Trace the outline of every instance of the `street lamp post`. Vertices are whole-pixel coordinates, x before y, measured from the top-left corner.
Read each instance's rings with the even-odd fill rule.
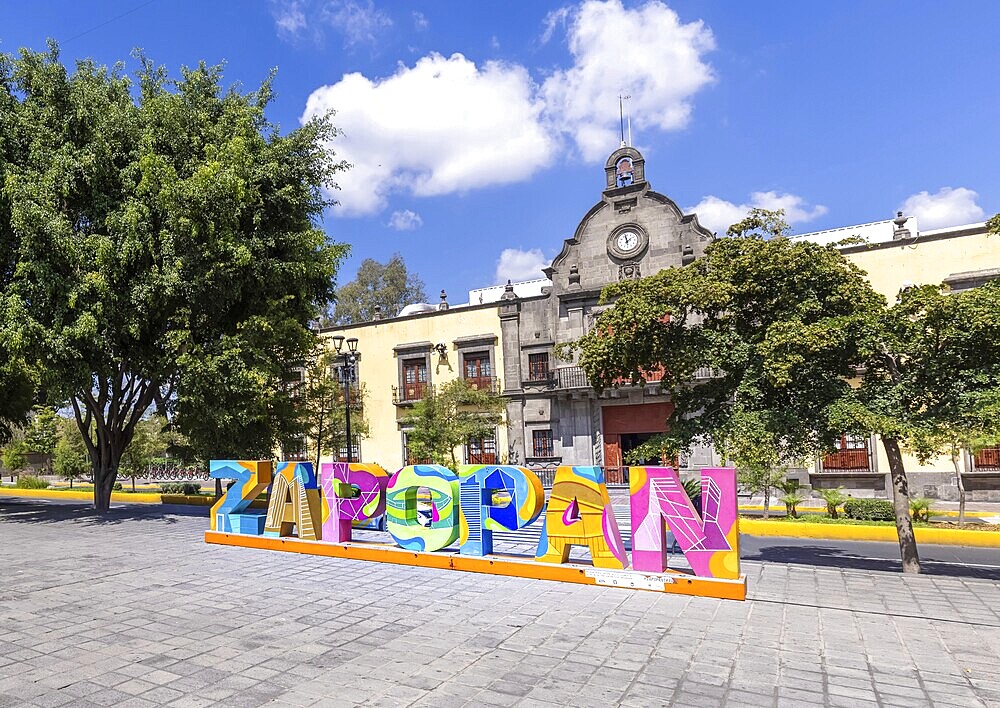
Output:
[[[345,406],[345,428],[348,465],[352,462],[351,410],[350,399],[350,384],[357,358],[358,339],[353,337],[346,339],[348,351],[342,352],[345,339],[344,335],[337,335],[332,338],[337,355],[343,358],[345,375],[344,380]]]

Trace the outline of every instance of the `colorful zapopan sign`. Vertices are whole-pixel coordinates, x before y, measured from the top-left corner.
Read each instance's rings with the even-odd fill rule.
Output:
[[[208,542],[405,564],[738,599],[745,599],[745,577],[740,574],[735,469],[710,467],[701,471],[702,513],[697,512],[674,469],[667,467],[629,467],[632,540],[631,559],[620,534],[601,467],[563,466],[557,469],[547,505],[540,478],[527,468],[507,465],[463,465],[457,473],[440,465],[410,465],[390,475],[378,465],[367,463],[323,463],[319,480],[311,463],[256,461],[211,461],[210,477],[236,481],[212,508]],[[493,532],[521,530],[544,514],[536,558],[493,554]],[[396,545],[352,540],[354,527],[386,514],[386,528]],[[691,574],[667,569],[669,527],[691,568]],[[572,546],[585,546],[590,552],[593,566],[568,563]],[[430,525],[418,517],[418,491],[425,488],[430,496]],[[251,509],[251,503],[268,487],[270,491],[266,512]],[[458,543],[458,553],[440,552]]]

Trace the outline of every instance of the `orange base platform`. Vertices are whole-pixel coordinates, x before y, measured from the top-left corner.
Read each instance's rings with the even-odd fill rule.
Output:
[[[303,540],[293,537],[278,538],[213,531],[205,531],[205,542],[216,544],[394,564],[591,585],[608,586],[734,600],[746,600],[746,575],[733,580],[698,577],[682,572],[672,571],[656,574],[627,570],[609,570],[574,564],[549,564],[514,556],[493,555],[481,557],[465,556],[452,552],[414,552],[393,545],[367,542],[336,543]]]

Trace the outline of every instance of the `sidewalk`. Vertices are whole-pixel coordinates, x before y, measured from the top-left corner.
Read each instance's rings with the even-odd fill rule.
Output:
[[[163,507],[131,505],[115,508],[106,519],[95,518],[84,505],[0,500],[0,563],[4,569],[0,600],[5,642],[0,643],[0,705],[212,705],[541,706],[678,705],[849,706],[1000,705],[1000,582],[961,577],[925,576],[780,563],[744,562],[751,598],[744,603],[321,558],[207,545],[201,541],[206,519]]]

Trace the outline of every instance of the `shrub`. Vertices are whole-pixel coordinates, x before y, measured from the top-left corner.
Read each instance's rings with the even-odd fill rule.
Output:
[[[201,486],[197,484],[188,482],[182,483],[161,483],[160,486],[161,493],[166,494],[173,494],[191,496],[199,495],[201,491]]]
[[[891,501],[884,499],[850,498],[844,504],[844,513],[847,518],[862,520],[890,521],[895,519],[894,507]]]
[[[838,507],[844,504],[849,498],[844,492],[842,486],[834,489],[819,490],[819,496],[824,500],[827,505],[827,512],[831,519],[837,519],[839,515]]]
[[[789,516],[793,518],[798,518],[797,513],[797,505],[805,500],[804,495],[798,491],[793,491],[787,493],[781,497],[780,501],[786,506],[786,516]]]
[[[49,487],[49,482],[34,475],[19,475],[15,487],[22,489],[44,489]]]
[[[121,482],[115,482],[113,485],[113,491],[119,491],[117,492],[123,491],[123,486]]]
[[[919,497],[910,500],[910,510],[912,518],[917,521],[923,521],[928,522],[932,512],[931,507],[934,501],[926,497]]]

